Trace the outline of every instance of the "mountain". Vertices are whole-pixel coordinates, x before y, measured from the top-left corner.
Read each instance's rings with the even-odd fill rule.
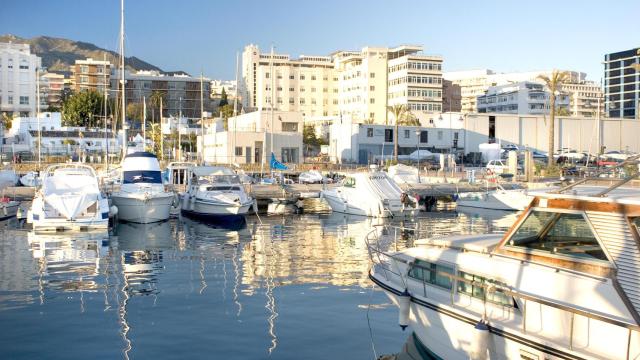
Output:
[[[57,38],[45,36],[40,36],[29,39],[21,38],[11,34],[0,35],[0,42],[26,43],[30,45],[31,51],[42,58],[42,65],[51,71],[62,72],[66,72],[70,71],[70,65],[74,64],[75,60],[80,59],[92,58],[95,60],[103,60],[105,56],[107,60],[114,64],[118,64],[118,54],[114,51],[103,49],[91,43],[70,40],[62,38]],[[134,56],[125,58],[125,64],[127,68],[138,70],[154,70],[164,73],[161,69]]]

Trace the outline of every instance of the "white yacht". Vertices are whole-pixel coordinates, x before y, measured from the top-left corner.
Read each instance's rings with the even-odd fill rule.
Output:
[[[378,217],[413,216],[419,212],[418,201],[402,191],[394,181],[384,172],[373,169],[371,172],[351,174],[344,179],[341,185],[335,188],[322,190],[321,195],[327,202],[333,211],[347,214]]]
[[[461,207],[480,208],[494,210],[517,211],[524,210],[530,203],[533,200],[534,196],[525,189],[512,189],[506,190],[502,187],[497,189],[485,192],[478,192],[460,193],[456,201],[456,206]]]
[[[89,166],[81,164],[61,164],[48,167],[42,175],[42,185],[36,193],[27,217],[27,222],[32,224],[34,231],[83,230],[107,230],[110,212],[107,199],[101,193],[94,169]]]
[[[402,327],[410,326],[419,338],[438,359],[635,359],[640,356],[640,189],[618,187],[618,183],[610,188],[581,186],[536,195],[527,209],[506,233],[459,236],[417,240],[414,247],[399,251],[390,251],[392,243],[384,234],[389,232],[380,227],[370,232],[366,239],[373,264],[369,278],[382,288],[399,310],[399,322]]]
[[[182,198],[182,213],[188,216],[196,217],[205,220],[232,220],[232,218],[242,218],[249,210],[253,204],[253,199],[246,193],[238,175],[232,170],[228,168],[219,166],[201,166],[191,168],[186,192]]]
[[[170,215],[170,209],[175,200],[174,193],[166,191],[162,182],[160,167],[156,156],[148,152],[134,152],[126,156],[122,164],[122,179],[120,189],[111,194],[111,200],[118,209],[118,220],[140,223],[149,223],[167,220]]]

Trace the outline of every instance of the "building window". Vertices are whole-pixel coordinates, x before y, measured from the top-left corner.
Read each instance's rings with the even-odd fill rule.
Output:
[[[294,87],[290,87],[289,90],[291,92],[295,91],[295,88]]]
[[[420,134],[420,143],[428,143],[428,131],[421,131]]]
[[[405,139],[409,139],[410,137],[410,130],[404,130],[404,137]]]
[[[292,80],[296,77],[293,75],[289,75],[289,79]]]
[[[19,69],[23,69],[24,70],[29,69],[29,66],[27,65],[21,65],[20,64]]]
[[[385,129],[385,142],[393,142],[393,129]]]
[[[375,78],[375,73],[373,72],[371,73],[370,74],[370,78]]]
[[[300,100],[300,105],[304,105],[305,103],[305,98],[300,98],[299,102]]]
[[[297,132],[298,130],[298,123],[296,122],[282,122],[282,131],[285,132]]]
[[[333,103],[334,105],[338,105],[339,101],[338,103],[338,99],[333,99]]]
[[[268,72],[265,73],[265,78],[270,78],[270,73]]]
[[[29,96],[21,96],[20,95],[19,100],[20,105],[28,105],[29,103]]]
[[[300,75],[300,80],[305,80],[305,76],[304,75]]]
[[[291,97],[289,99],[289,104],[293,105],[295,102],[294,103],[294,99],[295,98]]]
[[[370,87],[370,91],[375,91],[375,86],[371,85]]]
[[[312,87],[311,90],[311,92],[316,92],[316,88],[314,87]]]
[[[311,78],[311,80],[316,80],[316,76],[314,74]]]
[[[375,104],[375,98],[370,98],[370,104]]]
[[[88,83],[89,81],[88,82],[88,77],[86,76],[80,76],[80,83]]]
[[[443,131],[439,130],[437,133],[437,139],[440,140],[438,141],[443,140]]]
[[[79,67],[81,68],[80,69],[81,73],[88,73],[89,71],[89,70],[88,66],[84,65],[83,65]]]
[[[374,129],[372,128],[367,128],[367,137],[373,137],[374,131]]]
[[[7,99],[7,103],[9,104],[13,104],[13,95],[8,95]]]
[[[370,119],[374,119],[375,118],[375,114],[374,112],[370,112],[369,117]]]
[[[235,147],[235,156],[242,156],[243,154],[243,148],[241,147]]]

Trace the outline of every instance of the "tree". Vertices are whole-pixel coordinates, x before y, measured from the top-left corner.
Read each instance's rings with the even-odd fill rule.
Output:
[[[156,124],[155,123],[155,109],[160,107],[161,100],[164,101],[165,97],[164,93],[158,90],[153,90],[151,95],[149,99],[149,104],[151,108],[152,112],[152,123]],[[160,110],[160,120],[162,117],[162,113]]]
[[[222,89],[221,95],[221,99],[219,105],[221,107],[222,107],[228,104],[228,100],[226,92],[224,86]]]
[[[569,72],[563,71],[553,70],[551,76],[541,75],[537,77],[544,82],[550,93],[550,121],[548,135],[548,167],[554,166],[555,160],[553,156],[555,148],[555,126],[556,104],[556,97],[563,84],[569,80]]]
[[[126,107],[126,109],[127,119],[131,121],[136,120],[140,122],[142,125],[143,111],[143,105],[140,103],[128,103]]]
[[[62,107],[62,112],[63,122],[65,126],[73,126],[96,127],[101,126],[99,117],[103,115],[104,111],[103,104],[103,98],[101,94],[94,90],[86,90],[74,94],[67,98]]]
[[[219,108],[220,115],[223,119],[223,125],[225,130],[228,130],[228,118],[233,116],[234,110],[233,111],[233,106],[229,104],[227,104]]]
[[[2,113],[2,117],[0,119],[0,125],[6,130],[10,130],[12,126],[13,117],[14,117],[13,113],[9,113],[6,112]]]
[[[399,125],[420,126],[419,122],[411,112],[410,112],[405,104],[395,104],[397,105],[388,106],[387,111],[393,115],[395,127],[394,134],[394,159],[397,164],[398,158],[398,139]]]

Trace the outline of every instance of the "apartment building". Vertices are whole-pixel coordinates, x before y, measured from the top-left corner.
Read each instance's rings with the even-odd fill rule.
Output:
[[[177,117],[181,116],[193,119],[199,119],[201,116],[201,95],[204,102],[204,111],[210,111],[211,107],[210,92],[210,79],[197,77],[181,74],[168,75],[162,74],[157,71],[143,71],[131,72],[127,69],[125,73],[126,83],[126,99],[127,103],[142,103],[146,97],[147,106],[151,106],[149,102],[154,91],[160,92],[163,96],[163,117],[168,117],[170,116]],[[120,81],[120,70],[113,70],[111,76],[111,97],[118,93],[118,84]],[[202,95],[201,93],[201,83],[203,87]]]
[[[35,116],[36,112],[36,89],[37,85],[36,76],[36,72],[41,66],[41,58],[30,52],[30,46],[26,44],[0,43],[0,113],[17,116]]]
[[[461,90],[460,85],[456,84],[449,80],[443,80],[443,88],[442,107],[444,112],[460,112],[462,108],[461,99],[462,101]]]
[[[338,116],[337,92],[338,80],[331,57],[323,56],[301,56],[297,59],[292,59],[289,55],[272,53],[261,53],[257,45],[247,45],[242,55],[242,74],[241,95],[243,108],[249,111],[269,109],[273,108],[282,111],[296,111],[302,113],[304,117],[327,116]]]
[[[478,97],[486,93],[490,87],[510,84],[522,82],[540,82],[539,76],[544,75],[549,76],[553,70],[542,71],[497,73],[489,69],[473,70],[447,72],[443,74],[444,79],[452,82],[452,84],[460,86],[461,102],[461,111],[465,113],[471,113],[480,111],[477,101]],[[586,74],[574,71],[568,71],[569,75],[569,79],[568,83],[581,83],[585,81]]]
[[[549,113],[550,107],[549,100],[550,94],[543,84],[527,81],[517,83],[490,87],[484,95],[478,96],[477,101],[478,113],[496,113],[519,114],[545,114]],[[568,113],[570,102],[570,98],[568,94],[563,93],[556,96],[556,108],[565,109]]]
[[[628,50],[622,51],[605,55],[604,64],[604,77],[605,105],[606,111],[610,117],[634,118],[639,119],[640,95],[640,47]]]
[[[108,61],[96,60],[89,58],[83,60],[76,60],[74,64],[71,67],[71,78],[72,90],[76,92],[88,90],[92,90],[104,93],[104,91],[109,89],[112,64]]]
[[[52,107],[60,109],[62,107],[62,103],[65,90],[65,75],[48,72],[41,75],[40,80],[41,105],[45,109]]]
[[[359,51],[337,51],[327,56],[301,56],[297,59],[291,59],[289,55],[262,53],[256,45],[247,45],[243,53],[241,93],[244,108],[250,110],[270,109],[272,96],[275,110],[302,112],[303,118],[334,117],[348,117],[360,122],[384,123],[390,121],[387,106],[404,103],[412,112],[419,114],[442,112],[442,57],[430,55],[423,55],[421,46],[404,45],[393,48],[383,47],[366,47]]]
[[[569,110],[572,116],[581,117],[595,117],[600,111],[600,115],[604,115],[604,109],[603,92],[599,84],[592,82],[584,81],[580,83],[568,83],[562,85],[562,91],[568,94],[570,99],[570,105]]]

